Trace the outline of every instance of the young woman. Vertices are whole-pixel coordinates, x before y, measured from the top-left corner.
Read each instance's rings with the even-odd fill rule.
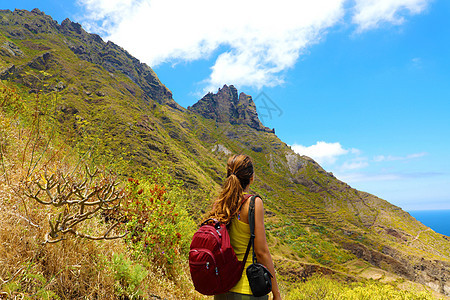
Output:
[[[227,165],[227,176],[218,199],[214,203],[212,211],[209,213],[209,217],[214,218],[228,226],[232,246],[239,260],[243,260],[250,237],[250,230],[248,218],[249,199],[251,195],[248,193],[249,187],[254,179],[254,173],[252,160],[249,156],[240,154],[229,157]],[[281,299],[275,275],[275,271],[272,259],[269,250],[266,238],[264,223],[264,211],[262,199],[258,197],[255,200],[255,234],[254,247],[258,262],[266,266],[273,276],[272,281],[272,289],[273,299],[277,300]],[[253,297],[245,271],[252,262],[252,255],[250,254],[247,259],[241,280],[227,293],[215,296],[214,300],[247,300],[268,299],[268,295],[261,297]]]

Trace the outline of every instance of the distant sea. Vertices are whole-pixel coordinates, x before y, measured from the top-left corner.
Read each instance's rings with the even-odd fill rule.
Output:
[[[450,210],[426,210],[424,211],[409,211],[410,214],[420,222],[434,230],[434,231],[447,236],[450,236]]]

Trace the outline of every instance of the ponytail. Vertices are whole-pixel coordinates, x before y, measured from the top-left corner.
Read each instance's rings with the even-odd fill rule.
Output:
[[[220,193],[213,206],[213,208],[208,217],[216,219],[222,223],[228,224],[237,213],[242,199],[244,189],[250,184],[250,180],[253,174],[253,165],[250,157],[245,155],[234,155],[228,160],[227,169],[227,177],[223,185]]]

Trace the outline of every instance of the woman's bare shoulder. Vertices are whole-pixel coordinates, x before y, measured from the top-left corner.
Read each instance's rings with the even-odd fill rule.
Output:
[[[264,209],[263,201],[261,197],[257,196],[255,199],[255,211],[263,211]]]
[[[258,195],[256,195],[255,200],[255,204],[258,203],[262,205],[263,203],[263,199]]]

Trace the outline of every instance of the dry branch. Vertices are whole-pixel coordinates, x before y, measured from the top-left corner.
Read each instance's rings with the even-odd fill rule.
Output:
[[[49,174],[46,169],[40,176],[36,175],[22,182],[21,189],[24,195],[44,205],[50,205],[60,210],[57,218],[53,218],[49,213],[49,221],[50,231],[46,234],[44,243],[55,243],[65,239],[67,233],[83,238],[95,240],[105,240],[121,238],[126,234],[115,236],[109,236],[113,229],[119,224],[121,220],[119,220],[109,228],[102,235],[94,236],[77,231],[76,226],[85,221],[92,218],[100,213],[117,209],[120,207],[120,203],[124,196],[123,190],[118,188],[119,184],[113,176],[104,174],[97,169],[92,171],[86,166],[83,172],[73,175],[71,174],[67,175],[60,171]]]

